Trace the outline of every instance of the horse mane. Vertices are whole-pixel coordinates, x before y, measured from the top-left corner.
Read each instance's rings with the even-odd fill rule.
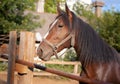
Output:
[[[120,56],[117,55],[119,55],[117,51],[112,47],[110,46],[102,39],[101,38],[93,29],[91,26],[79,18],[73,13],[73,18],[72,27],[73,29],[71,30],[75,31],[75,35],[76,35],[75,39],[76,41],[76,45],[75,47],[77,48],[76,51],[79,60],[86,65],[90,63],[105,63],[116,62],[120,63]]]

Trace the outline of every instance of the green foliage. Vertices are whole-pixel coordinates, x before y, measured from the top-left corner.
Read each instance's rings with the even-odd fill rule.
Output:
[[[45,0],[45,12],[52,13],[56,13],[57,11],[56,12],[57,7],[57,3],[64,2],[66,1],[64,0]]]
[[[105,11],[103,15],[100,19],[100,23],[98,24],[102,24],[99,26],[101,27],[99,31],[100,34],[105,40],[107,42],[112,46],[118,50],[120,53],[120,23],[119,25],[120,21],[120,12],[110,11],[106,11],[106,13]]]
[[[85,4],[87,5],[83,5],[79,2],[78,2],[75,4],[74,5],[73,9],[77,15],[81,17],[87,22],[94,28],[97,29],[98,27],[97,28],[98,23],[99,19],[98,21],[99,17],[98,19],[93,12],[91,11],[93,11],[93,7],[90,5]]]
[[[3,71],[7,70],[8,66],[7,67],[7,63],[0,62],[0,71]]]
[[[12,30],[31,30],[37,26],[39,26],[38,23],[34,22],[33,19],[34,18],[32,14],[29,14],[25,15],[24,12],[26,10],[34,10],[35,6],[34,2],[38,0],[3,0],[1,1],[0,2],[0,22],[1,20],[0,25],[0,33],[7,33]]]
[[[88,4],[82,5],[79,1],[75,3],[73,7],[73,9],[77,15],[87,17],[87,20],[89,18],[93,18],[94,16],[95,15],[91,12],[93,7],[89,5],[86,5]]]
[[[78,59],[76,58],[77,56],[74,50],[72,49],[70,49],[65,55],[65,56],[63,60],[66,61],[76,61]]]
[[[113,9],[106,11],[103,12],[102,16],[98,18],[99,17],[94,16],[96,15],[92,13],[92,7],[88,10],[86,10],[86,7],[85,7],[79,3],[76,3],[73,9],[74,9],[75,12],[80,16],[81,16],[85,17],[86,21],[99,33],[104,40],[112,46],[118,51],[120,52],[120,23],[119,25],[120,21],[120,12],[116,11],[113,10]]]
[[[55,11],[56,7],[56,1],[52,0],[45,0],[45,12],[54,13],[56,13],[56,9]]]

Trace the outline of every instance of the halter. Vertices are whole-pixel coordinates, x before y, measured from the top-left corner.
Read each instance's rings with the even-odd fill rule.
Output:
[[[58,59],[57,50],[59,47],[67,41],[71,39],[71,46],[74,47],[75,43],[75,35],[72,33],[70,33],[66,38],[56,45],[53,45],[52,43],[45,39],[43,39],[43,43],[44,42],[52,48],[53,52],[57,59]]]
[[[71,39],[71,46],[74,47],[75,43],[75,36],[74,32],[72,32],[68,34],[68,36],[59,43],[57,45],[53,45],[52,43],[45,39],[43,39],[43,43],[44,42],[48,45],[50,46],[53,51],[53,52],[56,57],[57,58],[58,58],[57,51],[58,48],[67,41]],[[63,15],[65,14],[61,14],[56,18],[59,18],[55,20],[55,21],[49,29],[48,31],[50,31],[51,30],[53,26],[62,15]],[[72,28],[72,25],[70,23],[70,28]]]

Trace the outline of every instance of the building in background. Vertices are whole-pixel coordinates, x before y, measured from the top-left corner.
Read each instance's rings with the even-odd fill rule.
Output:
[[[38,3],[36,3],[37,8],[36,6],[37,10],[38,13],[33,12],[35,13],[33,14],[38,14],[40,16],[40,20],[44,22],[42,26],[42,28],[38,28],[35,30],[40,32],[42,37],[44,36],[48,29],[49,25],[54,19],[56,16],[56,14],[54,14],[44,13],[44,8],[45,0],[38,0]],[[93,0],[66,0],[68,7],[69,5],[70,10],[72,10],[73,5],[78,1],[83,4],[86,5],[84,4],[91,5],[92,5],[92,2]],[[101,4],[96,4],[96,1],[99,2],[97,1],[101,2],[102,0],[94,0],[94,4],[93,6],[97,8],[97,7],[99,8],[95,10],[96,16],[98,14],[99,17],[101,15],[101,11],[102,11],[99,7],[99,6],[102,7]],[[63,0],[61,4],[60,2],[61,8],[63,7],[64,9],[65,5],[65,1],[63,4]]]
[[[38,2],[36,4],[36,11],[40,13],[44,13],[44,8],[45,0],[38,0]]]
[[[103,0],[95,0],[93,3],[94,8],[95,6],[95,13],[97,17],[100,17],[102,13],[102,8],[104,5]]]
[[[78,2],[82,4],[86,7],[86,6],[89,7],[91,7],[91,4],[94,8],[95,6],[95,13],[97,17],[100,17],[102,12],[102,8],[104,5],[103,0],[66,0],[66,2],[68,6],[70,9],[71,10],[72,10],[75,3]],[[45,0],[38,0],[38,4],[37,2],[36,7],[37,12],[42,13],[44,13],[44,8]],[[62,10],[63,9],[65,8],[64,5],[65,7],[65,2],[61,0],[60,6]],[[90,8],[86,8],[88,9]],[[92,2],[93,2],[93,3],[92,4]]]

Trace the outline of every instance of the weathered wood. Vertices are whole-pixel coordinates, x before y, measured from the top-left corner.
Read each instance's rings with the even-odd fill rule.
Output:
[[[21,32],[20,34],[20,38],[19,53],[19,57],[18,58],[25,61],[33,62],[33,58],[35,54],[35,37],[34,33],[30,32]],[[32,84],[33,82],[33,72],[29,69],[28,68],[28,67],[20,65],[18,66],[19,65],[15,66],[18,68],[16,68],[19,73],[24,75],[18,75],[18,84]]]
[[[74,66],[73,73],[77,75],[78,75],[78,67],[81,66],[80,62],[76,61],[72,62],[68,61],[45,61],[35,60],[34,62],[38,64],[38,63],[41,64],[45,64],[43,65],[48,64],[52,64],[65,65],[70,65]],[[48,74],[49,76],[49,73]],[[79,74],[80,74],[80,73],[79,72]],[[46,75],[46,74],[45,73],[45,75]]]
[[[74,65],[78,64],[79,66],[80,62],[74,61],[75,62],[65,61],[41,61],[37,60],[34,62],[38,63],[41,62],[39,63],[48,64],[57,64],[70,65]]]
[[[62,76],[75,80],[80,81],[84,83],[91,84],[112,84],[112,83],[100,81],[99,80],[95,80],[84,77],[82,77],[72,74],[60,71],[54,69],[48,68],[44,66],[39,65],[31,62],[25,61],[18,59],[16,59],[16,62],[27,66],[33,68],[41,69],[41,70],[51,73]],[[1,55],[2,58],[7,59],[8,56],[6,55]],[[27,79],[26,78],[26,80],[27,80]],[[30,84],[31,84],[31,83],[30,82]]]
[[[8,53],[9,51],[8,65],[8,73],[7,80],[7,84],[14,84],[14,77],[15,65],[16,51],[16,44],[17,36],[16,31],[11,31],[10,34],[9,45],[9,49]]]
[[[78,74],[78,64],[75,64],[74,67],[74,72],[72,73]]]

